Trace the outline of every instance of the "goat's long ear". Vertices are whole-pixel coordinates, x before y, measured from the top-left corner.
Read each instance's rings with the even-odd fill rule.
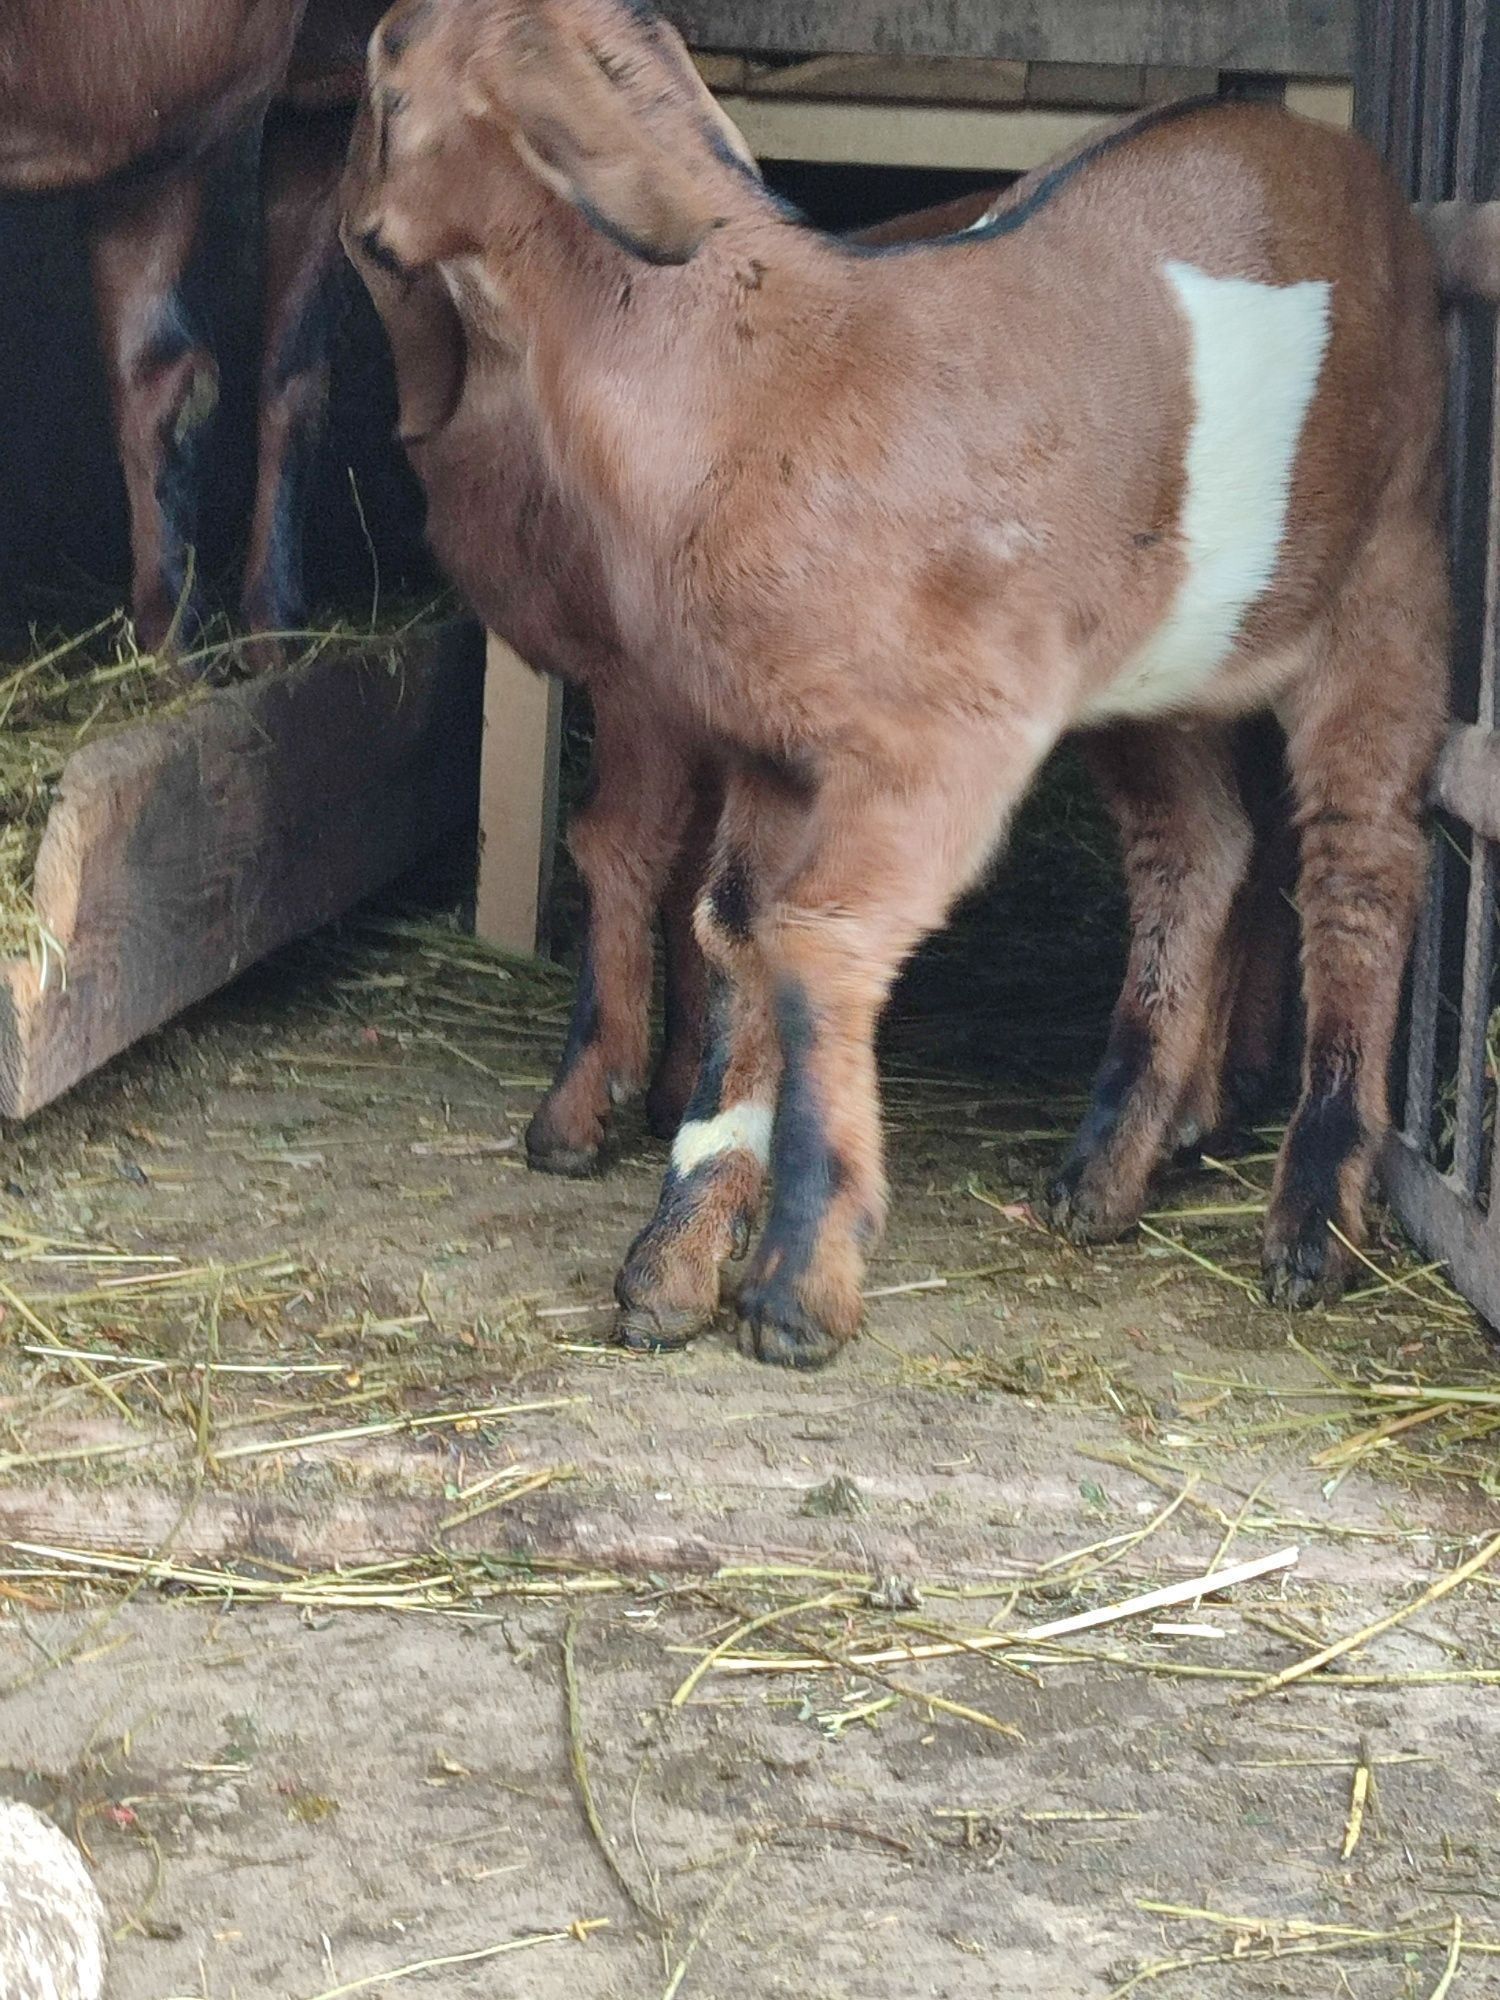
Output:
[[[460,315],[438,271],[430,266],[405,270],[384,265],[376,251],[347,220],[342,231],[345,249],[366,287],[384,325],[393,360],[398,396],[398,434],[403,444],[413,445],[433,436],[450,422],[463,396],[468,363],[468,344]]]
[[[398,307],[384,315],[394,361],[398,395],[398,433],[402,444],[411,445],[432,437],[451,421],[463,397],[468,363],[468,345],[461,317],[438,271],[425,269],[413,272]]]
[[[759,164],[744,135],[703,82],[686,44],[676,29],[664,20],[657,24],[658,45],[676,64],[688,89],[701,97],[703,116],[707,129],[716,135],[726,150],[757,180],[763,179]]]
[[[503,90],[490,102],[503,116],[520,159],[543,183],[582,213],[596,228],[632,254],[653,264],[678,265],[688,263],[723,218],[712,194],[713,181],[686,149],[680,156],[661,143],[631,105],[616,59],[560,28],[537,26],[532,47],[505,77]],[[483,77],[473,78],[481,94],[488,95]]]

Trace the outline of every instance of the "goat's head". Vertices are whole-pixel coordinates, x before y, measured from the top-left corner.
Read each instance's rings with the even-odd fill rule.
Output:
[[[568,203],[600,231],[636,257],[658,264],[685,264],[723,218],[722,179],[703,167],[716,154],[754,170],[743,141],[701,83],[677,34],[639,0],[462,0],[439,8],[430,0],[399,0],[371,41],[369,68],[370,105],[382,192],[378,242],[403,264],[477,251],[491,234],[496,168],[524,168],[528,180]]]

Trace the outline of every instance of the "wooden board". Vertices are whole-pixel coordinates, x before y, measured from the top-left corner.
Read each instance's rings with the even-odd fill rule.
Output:
[[[562,715],[561,683],[533,671],[507,643],[492,635],[488,642],[485,683],[476,930],[483,940],[525,955],[542,948],[557,826],[557,791]]]
[[[1352,68],[1354,0],[1025,0],[1024,4],[997,5],[995,0],[667,0],[666,10],[699,47],[732,51],[815,55],[829,53],[988,57],[1010,61],[1182,66],[1346,78]]]
[[[1095,110],[994,109],[913,104],[822,102],[725,94],[719,100],[759,159],[842,164],[878,165],[996,173],[1029,171],[1080,140],[1099,126],[1102,114]]]
[[[41,922],[60,950],[0,964],[0,1116],[26,1117],[114,1055],[278,946],[340,914],[476,819],[481,689],[479,635],[456,625],[400,655],[329,655],[300,668],[208,696],[183,715],[124,730],[74,754],[64,771],[37,862],[35,900]]]

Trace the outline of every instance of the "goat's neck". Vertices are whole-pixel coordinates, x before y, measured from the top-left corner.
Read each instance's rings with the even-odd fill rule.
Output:
[[[523,334],[534,391],[560,477],[605,514],[621,535],[668,547],[722,458],[755,443],[787,370],[815,365],[819,342],[836,343],[854,302],[858,264],[813,231],[792,224],[759,189],[725,186],[726,222],[686,268],[655,270],[603,240],[570,211],[556,208],[505,276],[509,306]]]

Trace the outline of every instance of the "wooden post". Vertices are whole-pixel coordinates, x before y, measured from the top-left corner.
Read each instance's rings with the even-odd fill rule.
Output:
[[[481,777],[476,932],[483,940],[528,955],[543,948],[546,910],[556,833],[562,710],[561,684],[530,669],[514,650],[491,634],[488,642]]]

